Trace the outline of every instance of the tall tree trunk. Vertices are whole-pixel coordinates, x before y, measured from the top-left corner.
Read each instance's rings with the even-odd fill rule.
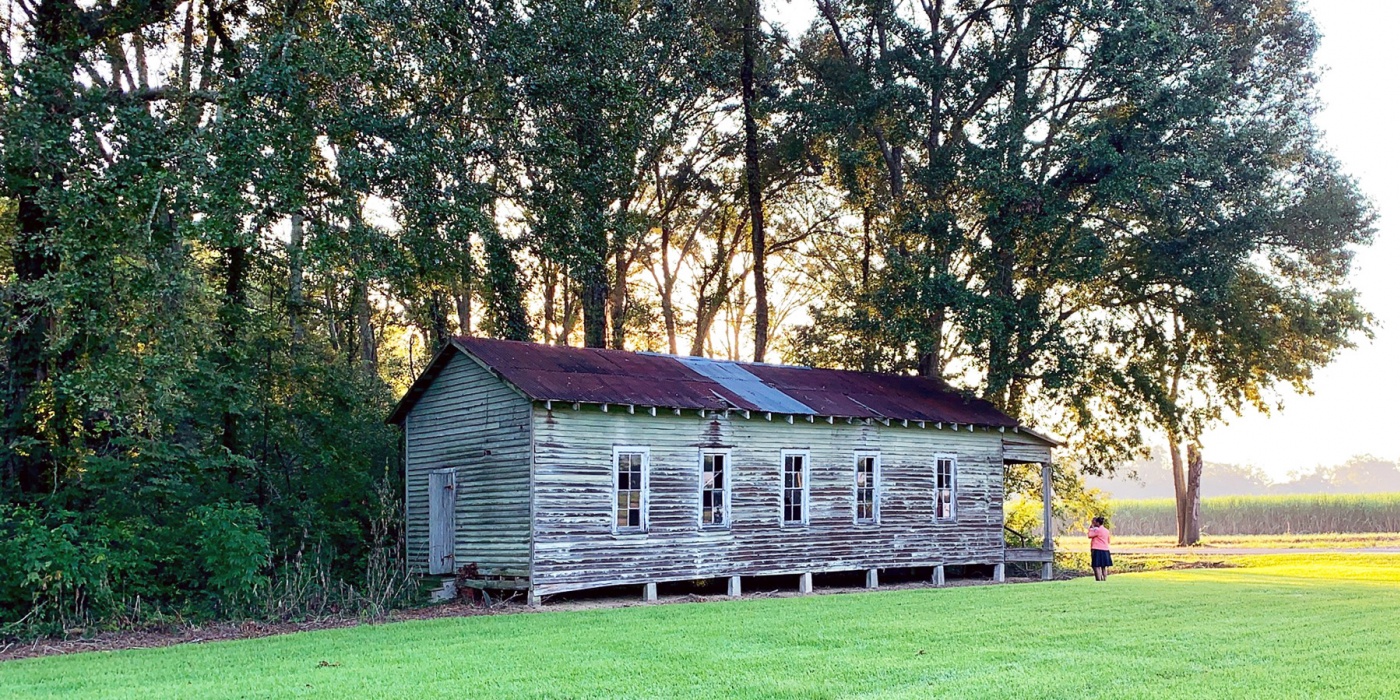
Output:
[[[288,312],[293,343],[298,344],[303,340],[304,334],[302,318],[304,306],[303,240],[304,234],[304,218],[301,212],[292,213],[288,249],[289,278],[288,283]]]
[[[1191,546],[1198,544],[1200,540],[1200,481],[1203,469],[1203,459],[1199,446],[1193,442],[1188,445],[1187,456],[1186,502],[1184,510],[1186,517],[1183,529],[1184,535],[1182,545]]]
[[[584,347],[603,348],[607,347],[607,323],[606,314],[608,291],[608,285],[597,271],[592,271],[584,278],[582,301],[584,332]]]
[[[470,292],[463,287],[459,287],[454,296],[455,308],[456,308],[458,324],[458,334],[465,336],[471,335],[472,312]]]
[[[10,316],[22,324],[11,330],[7,351],[4,411],[4,445],[19,439],[40,441],[35,421],[31,419],[29,402],[32,395],[50,376],[50,357],[48,337],[55,323],[49,303],[26,287],[40,282],[59,270],[59,259],[45,240],[52,223],[47,212],[39,203],[38,186],[19,191],[16,216],[17,236],[10,252],[15,279]],[[7,479],[13,481],[21,493],[36,493],[44,487],[45,450],[31,449],[26,456],[11,450],[5,450]],[[63,179],[55,175],[55,186]]]
[[[246,299],[247,247],[235,244],[225,247],[223,254],[226,274],[221,314],[221,339],[222,343],[220,364],[224,373],[236,378],[241,374],[236,367],[236,346],[241,340],[244,318],[246,314]],[[239,412],[234,409],[241,401],[241,389],[237,380],[225,384],[225,399],[223,403],[221,445],[231,453],[237,454],[240,447],[240,437]]]
[[[942,334],[946,321],[947,307],[939,304],[928,314],[929,342],[927,349],[919,355],[919,372],[920,376],[932,378],[941,378],[942,362]]]
[[[557,266],[546,260],[542,262],[544,282],[543,297],[543,318],[545,343],[557,342],[555,334],[557,329],[556,310],[556,294],[558,286],[559,271]]]
[[[750,227],[753,262],[755,303],[754,322],[754,361],[765,362],[769,328],[769,311],[766,266],[766,242],[762,201],[762,176],[760,170],[758,132],[756,115],[755,58],[759,19],[759,0],[742,0],[744,15],[743,44],[741,71],[745,140],[745,183],[751,223]]]
[[[674,302],[674,286],[675,278],[670,267],[670,248],[671,232],[668,220],[664,216],[661,223],[660,244],[662,272],[659,282],[660,301],[663,321],[667,337],[669,354],[678,355],[678,336],[676,312]]]
[[[614,254],[614,282],[609,297],[609,304],[611,311],[611,333],[610,342],[613,349],[624,349],[625,335],[625,325],[628,300],[627,295],[627,280],[628,264],[626,252],[621,244],[617,244]]]
[[[368,293],[368,285],[365,281],[356,279],[353,285],[352,293],[353,297],[352,301],[356,327],[356,358],[360,367],[369,376],[378,371],[377,352]]]
[[[428,302],[429,323],[432,347],[429,352],[434,353],[446,346],[451,341],[451,335],[448,326],[447,303],[446,296],[442,290],[436,288],[431,291]]]
[[[324,291],[326,330],[331,348],[334,352],[339,353],[343,344],[342,331],[340,323],[341,319],[341,308],[338,302],[338,285],[333,279],[326,287]]]
[[[1186,513],[1187,497],[1187,483],[1186,472],[1181,452],[1180,442],[1175,433],[1168,431],[1168,449],[1170,453],[1172,466],[1175,505],[1176,509],[1177,539],[1178,546],[1186,546],[1186,534],[1185,525],[1188,517]]]
[[[582,227],[581,268],[579,272],[580,292],[583,317],[584,347],[607,348],[607,320],[606,315],[608,302],[607,259],[608,248],[605,222],[606,216],[604,203],[595,196],[584,216],[586,220]]]

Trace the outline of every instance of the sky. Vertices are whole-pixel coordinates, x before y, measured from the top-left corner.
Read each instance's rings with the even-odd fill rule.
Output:
[[[1326,144],[1369,197],[1379,214],[1373,246],[1357,251],[1353,280],[1365,304],[1379,322],[1374,339],[1344,353],[1317,374],[1311,396],[1286,395],[1283,411],[1267,416],[1250,413],[1204,435],[1203,452],[1209,461],[1254,465],[1279,480],[1291,472],[1344,462],[1353,455],[1370,454],[1389,460],[1400,460],[1400,410],[1396,400],[1400,395],[1400,132],[1394,128],[1394,113],[1400,106],[1400,42],[1395,41],[1394,30],[1400,23],[1400,4],[1390,0],[1316,0],[1306,4],[1323,36],[1316,59],[1324,71],[1319,90],[1324,106],[1316,121],[1326,134]]]
[[[1255,466],[1282,482],[1291,474],[1342,463],[1362,453],[1400,462],[1400,402],[1400,225],[1400,129],[1394,128],[1396,109],[1400,107],[1400,44],[1393,35],[1400,22],[1400,3],[1393,0],[1304,0],[1323,36],[1316,60],[1323,71],[1319,91],[1324,106],[1316,121],[1325,133],[1325,144],[1372,201],[1379,216],[1373,245],[1357,251],[1353,280],[1365,305],[1378,321],[1374,337],[1339,355],[1334,362],[1317,373],[1310,395],[1283,394],[1283,409],[1265,416],[1251,411],[1203,435],[1203,453],[1207,461]],[[800,34],[816,14],[811,0],[770,0],[768,17],[794,35]]]

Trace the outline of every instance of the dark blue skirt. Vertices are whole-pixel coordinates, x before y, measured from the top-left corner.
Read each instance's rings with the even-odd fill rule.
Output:
[[[1109,550],[1093,549],[1091,552],[1091,566],[1095,568],[1105,567],[1109,567],[1113,566],[1111,555]]]

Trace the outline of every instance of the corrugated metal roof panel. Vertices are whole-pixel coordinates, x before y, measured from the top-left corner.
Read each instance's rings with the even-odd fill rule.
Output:
[[[750,401],[760,411],[788,414],[811,415],[818,412],[780,390],[765,383],[739,363],[696,357],[680,357],[675,359],[696,372],[715,381],[734,393]]]
[[[715,360],[465,337],[453,340],[456,347],[470,354],[532,399],[566,402],[625,404],[671,408],[722,410],[728,408],[789,414],[957,423],[1007,427],[1018,425],[988,402],[963,393],[941,381],[927,378]],[[432,378],[423,376],[396,409],[390,420],[400,420]]]
[[[949,422],[1011,427],[1018,424],[989,402],[960,392],[940,380],[920,377],[773,365],[750,364],[745,366],[750,372],[823,415],[882,418]]]
[[[697,373],[669,356],[476,338],[457,338],[456,344],[479,359],[530,397],[539,400],[640,405],[696,409],[757,408],[710,379]]]

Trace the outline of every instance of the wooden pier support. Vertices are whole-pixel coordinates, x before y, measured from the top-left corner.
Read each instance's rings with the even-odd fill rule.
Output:
[[[945,578],[945,571],[943,565],[938,565],[933,568],[932,583],[936,586],[944,586],[946,581]]]
[[[1005,563],[997,563],[994,567],[993,581],[1001,583],[1005,581]]]
[[[1050,462],[1042,463],[1043,529],[1044,527],[1042,546],[1050,560],[1044,563],[1042,569],[1042,580],[1053,580],[1054,527],[1053,522],[1053,467]]]
[[[727,595],[731,597],[738,597],[742,595],[741,582],[741,576],[731,576],[728,580],[728,586]]]

